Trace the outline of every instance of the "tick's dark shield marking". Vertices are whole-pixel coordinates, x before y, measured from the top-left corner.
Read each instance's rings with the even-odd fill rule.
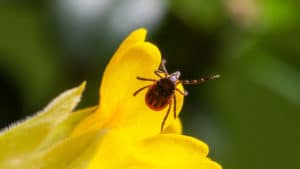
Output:
[[[162,131],[166,120],[168,116],[171,109],[172,104],[174,104],[173,109],[173,115],[175,119],[176,117],[176,103],[175,90],[184,96],[188,95],[187,91],[182,91],[176,87],[179,83],[188,85],[193,84],[200,84],[208,80],[210,80],[215,79],[220,77],[220,75],[209,76],[207,77],[201,78],[197,80],[179,80],[180,75],[179,71],[169,74],[165,66],[166,60],[163,60],[161,64],[160,69],[155,71],[154,73],[160,78],[159,80],[139,77],[137,77],[138,80],[145,81],[149,81],[153,82],[152,84],[142,87],[132,94],[135,96],[140,92],[145,89],[148,89],[145,98],[146,105],[151,109],[155,111],[159,111],[163,109],[168,105],[168,109],[164,118],[161,125],[161,131]],[[165,76],[160,76],[162,75],[159,73],[161,73]]]

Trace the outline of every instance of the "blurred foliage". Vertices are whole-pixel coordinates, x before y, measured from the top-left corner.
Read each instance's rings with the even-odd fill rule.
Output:
[[[214,158],[222,164],[224,168],[274,168],[297,168],[300,135],[298,131],[300,115],[300,50],[298,41],[300,37],[300,23],[298,9],[300,2],[291,0],[213,0],[209,1],[199,0],[189,0],[159,1],[151,1],[153,8],[161,6],[160,12],[148,10],[137,18],[132,19],[133,14],[126,8],[126,2],[121,4],[116,1],[110,1],[109,8],[89,21],[76,23],[78,20],[66,17],[64,13],[58,14],[57,8],[66,9],[59,4],[44,0],[45,1],[5,2],[0,3],[0,64],[1,109],[0,120],[2,126],[6,126],[9,122],[22,118],[27,114],[32,113],[42,107],[56,94],[87,79],[88,83],[83,105],[96,105],[98,94],[98,87],[102,72],[110,56],[126,34],[137,27],[143,26],[149,29],[150,33],[149,38],[160,47],[163,55],[168,61],[167,66],[170,71],[181,70],[183,79],[192,79],[209,74],[220,73],[223,78],[198,86],[187,86],[190,95],[185,99],[185,104],[182,115],[186,133],[199,137],[209,144]],[[110,20],[116,11],[125,11],[119,27],[102,20]],[[143,3],[138,5],[131,8],[143,9]],[[95,25],[92,29],[81,24]],[[76,42],[80,46],[72,46],[71,42]],[[93,2],[98,0],[80,1],[75,2]],[[72,30],[77,33],[65,35]],[[132,0],[127,4],[135,4]],[[79,40],[77,35],[82,36]]]
[[[222,2],[219,0],[212,0],[208,1],[200,0],[174,0],[171,4],[171,9],[174,14],[179,18],[183,20],[187,25],[189,25],[195,29],[204,28],[208,31],[215,28],[219,25],[224,23],[225,18],[223,14],[224,14],[222,10]]]
[[[0,6],[0,19],[1,23],[0,34],[0,66],[1,64],[0,70],[4,77],[1,81],[8,81],[14,85],[5,89],[17,93],[20,97],[20,103],[14,103],[19,105],[12,104],[11,106],[23,107],[22,111],[35,110],[29,107],[38,105],[42,102],[44,104],[55,87],[59,78],[60,74],[64,70],[60,70],[58,66],[59,59],[52,44],[48,40],[45,34],[45,30],[46,25],[43,25],[43,13],[42,9],[32,10],[31,8],[27,8],[22,5],[14,4],[16,5],[6,5]],[[1,100],[5,100],[5,96],[1,96]]]

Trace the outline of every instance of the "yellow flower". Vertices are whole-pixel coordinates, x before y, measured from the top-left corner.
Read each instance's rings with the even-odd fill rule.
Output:
[[[200,140],[187,136],[181,135],[181,124],[179,118],[175,119],[170,115],[166,122],[165,128],[161,134],[160,128],[163,118],[167,110],[153,111],[145,105],[145,90],[136,96],[132,96],[134,92],[141,87],[150,83],[136,80],[136,76],[158,79],[153,72],[158,68],[161,61],[161,56],[158,48],[151,43],[145,41],[146,29],[138,29],[129,35],[119,48],[112,58],[104,73],[100,89],[100,101],[98,106],[81,110],[71,113],[79,101],[84,85],[64,93],[52,102],[43,112],[28,120],[0,133],[0,168],[34,168],[44,169],[48,168],[93,169],[155,169],[170,168],[221,169],[220,165],[208,158],[208,146]],[[183,96],[176,93],[176,106],[178,115],[183,103]],[[181,84],[179,88],[183,90]]]

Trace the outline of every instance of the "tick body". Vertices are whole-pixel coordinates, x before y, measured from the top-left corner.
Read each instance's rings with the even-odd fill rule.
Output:
[[[165,66],[166,60],[163,60],[161,64],[160,69],[153,72],[160,78],[158,80],[154,79],[139,77],[138,75],[137,79],[143,81],[148,81],[153,83],[140,88],[132,95],[136,96],[139,93],[145,89],[148,89],[145,96],[145,102],[146,104],[151,110],[156,111],[160,111],[165,108],[168,107],[167,111],[162,121],[161,127],[161,131],[163,131],[164,127],[164,125],[170,112],[172,106],[173,104],[173,117],[175,118],[177,117],[176,110],[176,99],[175,92],[177,92],[186,97],[188,93],[177,88],[178,83],[179,84],[199,84],[205,82],[205,81],[215,79],[220,77],[220,75],[217,75],[201,78],[197,80],[179,80],[180,75],[179,71],[169,74]]]
[[[159,111],[163,109],[172,102],[172,97],[174,94],[175,89],[176,87],[175,85],[170,79],[166,78],[162,78],[149,87],[145,97],[145,102],[149,108],[150,108],[155,111]]]

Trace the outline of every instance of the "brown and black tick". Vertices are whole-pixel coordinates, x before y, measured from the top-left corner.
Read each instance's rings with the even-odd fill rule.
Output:
[[[173,73],[169,74],[165,66],[166,61],[167,60],[163,59],[159,69],[154,71],[154,72],[159,78],[158,80],[154,79],[139,77],[138,75],[137,79],[143,81],[148,81],[153,82],[152,84],[144,86],[140,88],[132,94],[135,96],[140,92],[145,89],[148,89],[146,94],[145,97],[145,102],[148,107],[152,110],[155,111],[159,111],[163,109],[167,106],[168,106],[168,108],[161,125],[161,131],[163,131],[166,120],[170,112],[173,103],[173,115],[176,120],[177,113],[176,115],[176,99],[175,92],[179,92],[181,95],[185,96],[189,95],[187,91],[182,91],[176,87],[179,84],[187,85],[200,84],[208,80],[212,80],[220,77],[220,75],[216,75],[205,77],[195,80],[179,80],[180,75],[180,71],[176,71]]]

